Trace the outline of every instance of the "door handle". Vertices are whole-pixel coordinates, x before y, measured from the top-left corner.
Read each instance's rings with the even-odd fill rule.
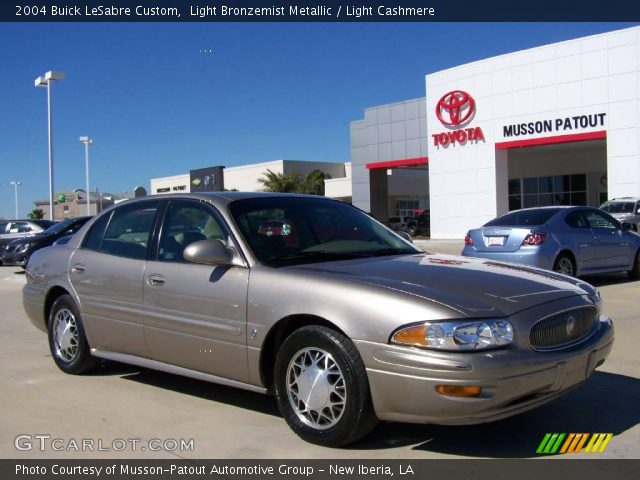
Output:
[[[85,267],[83,264],[78,264],[80,263],[73,265],[72,271],[73,273],[80,274],[84,272],[86,268]]]
[[[165,282],[165,277],[161,275],[157,274],[152,274],[147,277],[147,284],[150,286],[160,286],[164,284]]]

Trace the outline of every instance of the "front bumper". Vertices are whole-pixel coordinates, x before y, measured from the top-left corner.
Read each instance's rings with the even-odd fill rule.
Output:
[[[430,423],[448,425],[485,423],[497,420],[521,413],[548,402],[566,393],[590,377],[596,368],[604,362],[611,350],[614,338],[613,324],[609,318],[601,316],[597,329],[589,338],[573,348],[551,352],[537,352],[527,347],[518,346],[490,351],[470,353],[445,353],[355,340],[367,369],[374,408],[379,419],[415,423]],[[470,398],[444,396],[435,391],[437,385],[474,385],[483,387],[481,396]]]
[[[2,256],[1,260],[3,265],[14,266],[20,266],[24,267],[28,261],[27,252],[5,252]]]

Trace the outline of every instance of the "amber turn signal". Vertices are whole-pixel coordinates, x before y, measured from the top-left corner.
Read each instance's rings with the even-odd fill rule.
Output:
[[[398,343],[408,345],[423,346],[427,345],[425,338],[426,325],[420,325],[418,326],[410,327],[399,331],[393,336],[393,340]]]
[[[469,386],[447,385],[437,385],[435,390],[439,393],[443,395],[459,397],[476,397],[480,395],[483,389],[479,386]]]

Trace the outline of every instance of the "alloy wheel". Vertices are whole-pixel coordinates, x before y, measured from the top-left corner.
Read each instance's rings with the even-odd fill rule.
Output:
[[[289,402],[300,421],[314,429],[323,430],[329,429],[337,424],[344,413],[347,399],[347,394],[344,376],[334,357],[328,352],[319,348],[314,347],[301,349],[292,358],[287,369],[286,380],[286,385]]]

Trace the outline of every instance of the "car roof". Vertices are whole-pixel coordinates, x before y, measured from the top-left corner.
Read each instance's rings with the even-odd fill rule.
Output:
[[[118,203],[114,207],[135,202],[147,200],[178,199],[195,199],[207,201],[220,205],[226,205],[234,201],[255,198],[263,198],[284,197],[318,199],[337,202],[337,200],[322,196],[314,195],[272,192],[243,192],[231,191],[229,192],[176,193],[157,195],[152,195],[136,198]]]

